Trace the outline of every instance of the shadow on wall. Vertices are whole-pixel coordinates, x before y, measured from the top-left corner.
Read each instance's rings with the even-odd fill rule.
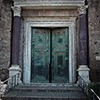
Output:
[[[90,78],[91,82],[100,82],[100,69],[91,69],[90,72]]]
[[[8,78],[8,69],[1,68],[0,71],[0,80],[4,81],[5,80]]]
[[[89,92],[88,90],[88,95],[90,100],[93,100],[93,94],[90,89],[93,89],[96,94],[100,97],[100,82],[95,82],[97,83],[90,83],[88,86]],[[96,100],[97,100],[97,99],[96,98]]]

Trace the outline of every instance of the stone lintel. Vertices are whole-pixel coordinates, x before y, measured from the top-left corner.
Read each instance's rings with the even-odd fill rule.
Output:
[[[48,18],[52,17],[55,18],[53,17],[59,18],[63,17],[67,18],[76,17],[78,16],[78,14],[77,10],[73,9],[33,9],[35,10],[31,9],[24,9],[22,12],[22,16],[24,17],[28,17],[26,18],[31,17],[29,18],[36,17],[41,17],[42,18],[47,17]]]
[[[50,9],[54,8],[57,9],[55,8],[59,9],[57,8],[69,9],[78,8],[76,7],[81,6],[85,4],[84,1],[85,0],[74,0],[76,1],[70,0],[13,0],[14,2],[14,6],[19,6],[25,9],[25,8],[28,9],[33,9],[31,8],[35,9],[39,9],[42,8],[46,9],[50,8],[48,9],[52,8]]]

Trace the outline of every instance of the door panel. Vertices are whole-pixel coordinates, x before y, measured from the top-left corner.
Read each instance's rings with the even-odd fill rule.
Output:
[[[32,28],[32,32],[31,49],[31,82],[40,83],[46,83],[50,82],[55,83],[67,83],[69,79],[68,76],[69,78],[69,43],[68,28],[51,29],[36,28]]]
[[[64,83],[68,82],[69,78],[69,54],[68,56],[69,52],[69,47],[68,43],[69,45],[68,40],[69,42],[68,33],[68,28],[63,28],[59,29],[56,29],[52,31],[52,57],[53,55],[52,62],[52,76],[53,74],[52,78],[52,82],[55,83]]]
[[[32,39],[31,52],[32,56],[31,57],[31,81],[33,82],[37,82],[44,83],[49,82],[48,68],[50,59],[50,38],[49,34],[50,36],[50,31],[47,29],[34,28],[33,30],[32,28]]]

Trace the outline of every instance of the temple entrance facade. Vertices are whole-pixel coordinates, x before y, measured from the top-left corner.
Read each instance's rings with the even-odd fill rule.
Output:
[[[17,1],[19,0],[14,0],[14,7],[12,7],[14,12],[13,30],[12,53],[12,65],[10,69],[9,70],[9,76],[13,76],[12,70],[16,72],[20,71],[22,78],[21,78],[23,83],[27,83],[31,84],[38,83],[74,83],[78,80],[77,70],[81,76],[85,79],[87,76],[87,82],[89,77],[88,72],[89,70],[87,66],[87,40],[86,25],[84,28],[82,24],[86,24],[86,20],[85,18],[86,12],[86,8],[85,4],[82,0],[75,2],[77,1],[62,1],[44,1],[35,1],[31,0],[29,1],[27,0],[23,1],[25,0]],[[83,52],[78,52],[77,50],[81,51]],[[80,45],[82,47],[79,47],[79,43]],[[17,71],[15,70],[17,67]],[[79,53],[79,55],[76,54]],[[84,73],[86,72],[87,74]],[[86,75],[85,77],[83,76]]]

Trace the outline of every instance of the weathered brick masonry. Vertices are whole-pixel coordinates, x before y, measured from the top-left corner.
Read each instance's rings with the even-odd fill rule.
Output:
[[[100,58],[97,57],[100,57],[100,0],[89,0],[89,6],[88,15],[89,19],[88,17],[89,23],[88,22],[89,26],[89,61],[90,65],[89,65],[91,70],[90,72],[90,76],[92,77],[90,77],[92,81],[100,81]]]
[[[8,75],[8,68],[10,65],[10,56],[11,50],[10,52],[11,48],[11,26],[12,18],[11,20],[12,16],[11,9],[12,1],[10,0],[0,0],[0,79],[4,80],[7,76],[8,77],[7,73]]]

